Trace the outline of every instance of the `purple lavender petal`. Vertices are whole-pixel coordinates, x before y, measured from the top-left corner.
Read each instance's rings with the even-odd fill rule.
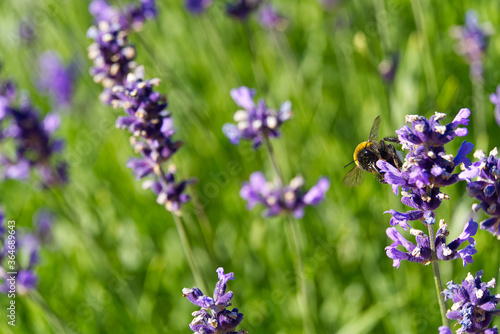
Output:
[[[69,70],[65,66],[59,54],[54,51],[46,51],[39,56],[38,61],[40,70],[38,82],[38,85],[41,90],[49,94],[52,98],[56,106],[60,107],[70,105],[73,93],[73,77]]]
[[[253,100],[254,96],[255,96],[256,92],[254,89],[250,89],[244,86],[230,90],[230,94],[233,99],[235,103],[246,110],[251,110],[255,108],[255,104]]]
[[[424,215],[424,211],[420,210],[416,210],[410,211],[404,213],[395,211],[396,210],[390,209],[392,210],[385,211],[383,214],[388,213],[392,215],[390,223],[392,226],[397,225],[399,224],[402,228],[406,230],[407,228],[412,226],[407,224],[407,221],[413,221],[420,220]]]
[[[467,155],[471,153],[474,147],[474,145],[465,141],[461,144],[461,145],[454,160],[454,163],[456,166],[463,162],[466,168],[467,168],[472,164],[469,158],[467,158]]]
[[[37,277],[33,271],[29,270],[20,270],[16,278],[16,282],[21,288],[27,291],[31,290],[32,289],[36,286],[37,282]]]
[[[225,135],[230,141],[231,143],[235,145],[239,144],[241,137],[241,135],[236,125],[228,123],[226,123],[225,125],[224,123],[222,130]]]
[[[213,0],[185,0],[185,4],[188,11],[194,14],[199,14],[205,11],[213,2]]]
[[[60,124],[60,116],[54,113],[50,113],[45,116],[45,117],[43,121],[43,127],[45,131],[49,134],[57,130]]]
[[[259,22],[263,27],[268,28],[282,30],[286,24],[286,21],[283,16],[278,13],[269,3],[260,10],[259,15]]]
[[[320,203],[325,197],[325,195],[328,190],[330,186],[330,182],[328,178],[324,177],[323,177],[318,180],[318,181],[316,185],[315,185],[304,195],[303,200],[305,204],[312,205],[316,205]]]
[[[444,326],[440,326],[439,329],[439,334],[452,334],[452,332],[449,327]]]

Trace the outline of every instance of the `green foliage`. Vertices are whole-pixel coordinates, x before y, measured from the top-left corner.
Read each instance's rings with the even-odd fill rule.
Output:
[[[191,192],[202,206],[186,205],[185,223],[193,250],[210,291],[217,281],[216,267],[222,266],[237,278],[228,285],[235,295],[233,305],[246,315],[241,327],[252,333],[302,333],[302,324],[297,301],[292,254],[286,238],[285,219],[262,219],[259,208],[248,212],[238,194],[242,182],[256,169],[271,177],[272,168],[263,149],[254,152],[248,142],[234,147],[221,132],[222,124],[230,122],[237,107],[229,96],[230,89],[242,85],[256,88],[259,96],[275,107],[288,98],[292,101],[294,118],[283,127],[283,137],[273,142],[278,161],[287,180],[301,172],[309,187],[323,174],[333,182],[325,201],[314,209],[307,209],[300,228],[304,247],[303,256],[310,292],[311,314],[318,319],[317,333],[436,333],[440,322],[431,268],[404,262],[397,271],[383,249],[390,243],[385,233],[390,217],[382,213],[388,209],[406,210],[389,188],[368,175],[362,187],[345,188],[341,181],[357,143],[366,140],[375,116],[383,117],[379,136],[394,136],[394,131],[404,125],[404,114],[432,115],[436,111],[447,113],[449,122],[462,107],[474,108],[468,65],[454,53],[449,27],[462,24],[466,9],[476,8],[481,21],[500,25],[499,5],[486,1],[446,2],[385,0],[343,2],[328,12],[315,0],[274,2],[290,23],[286,32],[269,31],[259,26],[255,18],[243,24],[223,15],[221,1],[200,17],[187,14],[181,1],[159,1],[160,16],[131,37],[148,77],[160,77],[160,91],[167,93],[178,131],[176,137],[185,143],[174,159],[181,176],[200,179]],[[17,298],[17,322],[14,331],[7,323],[5,315],[0,322],[1,333],[186,333],[196,307],[182,297],[181,288],[195,286],[171,215],[155,202],[154,194],[142,188],[124,164],[133,153],[125,132],[114,128],[114,121],[121,112],[99,104],[100,87],[91,80],[85,48],[91,43],[85,34],[92,21],[85,1],[49,0],[0,1],[0,32],[0,59],[3,63],[2,78],[11,77],[30,94],[43,113],[49,112],[49,100],[37,91],[33,79],[36,73],[36,55],[51,48],[60,52],[66,61],[77,61],[79,73],[74,104],[63,116],[62,128],[56,134],[66,140],[65,156],[70,162],[70,184],[49,193],[27,183],[8,181],[0,184],[0,200],[10,218],[22,226],[32,226],[32,214],[41,206],[55,211],[54,242],[43,249],[37,272],[40,278],[38,292]],[[475,263],[463,269],[460,261],[442,265],[443,281],[461,281],[468,271],[485,270],[484,278],[498,277],[500,243],[487,232],[478,231]],[[498,145],[499,132],[487,97],[500,81],[498,69],[500,39],[493,34],[485,62],[485,115],[489,146],[475,147],[487,151]],[[454,239],[469,218],[472,201],[466,196],[464,185],[455,185],[448,190],[451,200],[440,207],[437,218],[445,218]],[[378,64],[395,52],[399,52],[400,64],[393,84],[384,82],[377,71]],[[36,39],[30,46],[20,42],[17,30],[19,19],[26,17],[36,19]],[[479,133],[471,123],[468,140],[474,143]],[[7,306],[8,299],[1,295],[0,307]],[[458,140],[447,149],[456,153]]]

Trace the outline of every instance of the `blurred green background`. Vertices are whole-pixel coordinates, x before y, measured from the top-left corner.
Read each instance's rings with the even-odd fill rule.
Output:
[[[297,303],[292,254],[288,246],[283,218],[263,219],[260,207],[248,212],[238,190],[253,171],[262,170],[271,178],[273,170],[263,149],[253,151],[249,143],[233,146],[220,130],[238,108],[229,95],[230,89],[243,85],[254,88],[273,108],[289,98],[293,105],[294,118],[284,125],[282,137],[273,142],[279,164],[287,180],[300,173],[310,188],[322,174],[331,178],[331,187],[324,202],[314,209],[308,208],[300,223],[304,263],[310,291],[311,312],[317,319],[317,333],[437,333],[440,319],[430,267],[403,262],[397,271],[383,249],[391,243],[385,233],[391,215],[382,214],[388,209],[406,210],[389,187],[368,176],[363,186],[348,189],[341,183],[356,144],[366,139],[375,116],[382,115],[381,136],[392,136],[404,123],[404,114],[420,114],[429,117],[436,111],[448,113],[448,123],[463,106],[475,113],[468,64],[454,52],[454,41],[449,34],[450,27],[463,24],[465,11],[475,8],[481,22],[490,22],[493,28],[500,24],[500,2],[475,0],[447,2],[383,0],[343,1],[328,11],[316,0],[293,1],[277,0],[272,3],[289,21],[284,33],[261,28],[254,16],[244,25],[225,16],[220,0],[203,15],[191,16],[180,1],[158,0],[159,19],[146,23],[142,32],[130,34],[148,77],[161,77],[160,91],[167,94],[183,148],[173,158],[181,176],[200,179],[191,191],[198,203],[185,205],[185,223],[210,296],[217,281],[216,269],[222,266],[237,277],[227,285],[234,293],[233,305],[246,315],[241,327],[252,333],[302,333],[301,317]],[[87,73],[91,63],[86,57],[86,47],[92,42],[84,36],[91,23],[87,1],[53,0],[0,1],[0,59],[3,63],[2,78],[12,77],[20,88],[27,90],[42,113],[50,111],[50,100],[36,91],[36,56],[44,50],[58,50],[67,63],[77,61],[79,72],[73,105],[62,114],[63,122],[56,136],[66,140],[65,156],[70,164],[70,184],[48,192],[28,183],[10,180],[0,184],[0,199],[9,219],[15,219],[20,226],[31,226],[34,213],[42,206],[55,212],[54,241],[42,249],[38,291],[17,299],[16,329],[9,327],[5,315],[0,322],[0,333],[189,333],[190,314],[198,308],[182,297],[181,288],[195,286],[171,215],[156,203],[152,191],[144,190],[124,164],[133,155],[126,132],[114,128],[115,118],[123,112],[100,104],[98,97],[101,89]],[[499,131],[488,96],[500,82],[500,36],[493,34],[485,57],[484,110],[485,128],[474,128],[474,115],[466,139],[475,143],[480,133],[486,153],[499,144]],[[472,265],[462,268],[462,261],[441,264],[443,283],[462,280],[470,272],[485,269],[484,280],[498,276],[500,244],[490,233],[480,230],[476,239],[478,252]],[[445,191],[452,197],[439,208],[437,218],[444,218],[449,225],[451,240],[459,235],[470,214],[471,199],[466,194],[464,184],[456,184]],[[399,66],[393,83],[382,80],[377,64],[399,53]],[[22,18],[35,21],[37,38],[29,45],[20,40],[17,26]],[[462,141],[457,140],[446,147],[453,155]],[[0,304],[4,314],[9,299],[1,295]]]

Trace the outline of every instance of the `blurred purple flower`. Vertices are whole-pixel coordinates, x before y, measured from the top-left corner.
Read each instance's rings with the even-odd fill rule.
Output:
[[[295,218],[302,218],[304,214],[304,208],[308,205],[318,205],[324,198],[326,193],[330,186],[329,180],[324,177],[319,179],[316,185],[306,192],[302,189],[304,181],[302,177],[298,176],[291,180],[290,185],[281,188],[275,187],[267,181],[261,172],[255,172],[250,175],[250,181],[244,183],[240,191],[240,196],[247,201],[247,209],[251,209],[257,204],[262,204],[268,209],[264,212],[265,216],[275,216],[281,214],[292,213]]]
[[[52,226],[54,218],[54,214],[46,210],[41,209],[37,211],[34,224],[35,228],[35,234],[40,241],[46,243],[52,241]]]
[[[474,156],[479,160],[468,167],[468,169],[459,174],[459,178],[467,181],[467,189],[469,196],[477,199],[481,201],[479,205],[475,204],[473,207],[475,211],[482,210],[491,217],[481,222],[481,228],[487,230],[500,239],[500,162],[497,147],[490,152],[488,157],[480,150],[476,151]]]
[[[451,30],[451,35],[457,40],[456,51],[459,55],[463,56],[470,65],[470,74],[472,79],[481,79],[483,76],[482,60],[487,48],[489,33],[486,29],[480,26],[476,12],[472,10],[468,10],[465,16],[465,26],[453,27]]]
[[[31,290],[35,288],[38,280],[37,276],[34,271],[34,267],[39,261],[39,255],[41,244],[41,240],[36,234],[28,233],[13,234],[5,233],[6,229],[4,219],[3,211],[0,210],[0,244],[1,248],[0,257],[0,293],[7,293],[14,287],[10,286],[15,282],[15,290],[22,295],[26,294]],[[16,266],[13,267],[7,262],[13,254],[16,258]],[[11,272],[18,272],[12,276]],[[14,280],[10,279],[14,276]]]
[[[495,118],[498,125],[500,126],[500,85],[498,85],[496,90],[496,94],[494,93],[490,94],[490,101],[495,105],[495,109],[494,114],[495,112]]]
[[[27,294],[28,291],[34,289],[36,286],[38,279],[35,273],[31,270],[20,270],[17,275],[16,280],[17,287],[20,294],[23,295]]]
[[[340,1],[341,0],[319,0],[319,1],[323,6],[324,8],[328,10],[332,10],[334,8],[339,5]]]
[[[223,132],[233,144],[237,145],[241,139],[252,140],[254,148],[258,148],[261,144],[264,138],[275,138],[280,136],[279,129],[283,123],[291,118],[291,103],[288,101],[282,103],[279,112],[268,108],[263,100],[259,100],[256,106],[253,99],[255,95],[255,90],[243,86],[239,88],[231,90],[231,95],[233,99],[244,110],[238,110],[234,115],[234,119],[238,124],[225,123],[223,127]]]
[[[226,10],[229,15],[237,19],[242,20],[246,20],[251,13],[259,6],[262,0],[237,0],[236,2],[230,3],[226,5]]]
[[[390,227],[386,231],[389,238],[395,242],[385,248],[387,256],[393,260],[393,266],[399,268],[400,264],[402,260],[427,264],[432,260],[431,250],[429,237],[423,231],[415,229],[410,229],[410,234],[414,235],[416,239],[416,245],[409,241],[394,227]],[[452,260],[462,258],[464,267],[468,263],[472,263],[472,255],[476,253],[475,244],[473,237],[477,232],[478,224],[471,219],[465,226],[463,231],[458,238],[447,244],[446,243],[446,238],[449,234],[447,226],[442,219],[440,226],[436,233],[435,242],[436,255],[438,260]],[[462,243],[467,241],[470,243],[465,248],[458,250]],[[401,246],[406,249],[406,252],[399,250],[397,246]]]
[[[461,327],[456,333],[481,333],[487,334],[499,333],[496,327],[489,329],[488,328],[492,321],[493,316],[500,315],[500,310],[496,310],[497,305],[500,300],[500,295],[492,295],[490,289],[494,288],[496,283],[494,279],[486,283],[480,282],[484,271],[478,271],[474,277],[469,273],[461,284],[455,284],[452,280],[447,284],[447,288],[442,293],[446,299],[452,299],[454,304],[450,310],[446,314],[449,319],[458,320]]]
[[[394,80],[399,63],[399,55],[398,53],[394,53],[390,58],[384,60],[380,63],[378,67],[379,73],[382,78],[385,82],[392,83]]]
[[[221,266],[217,271],[219,279],[214,290],[213,298],[203,295],[202,291],[196,287],[190,289],[186,288],[182,289],[183,296],[188,298],[189,301],[202,308],[191,314],[195,317],[189,326],[194,333],[199,333],[214,334],[218,333],[237,334],[243,334],[248,333],[244,330],[240,330],[236,332],[236,327],[243,321],[243,314],[239,312],[237,308],[230,310],[226,309],[231,305],[231,301],[233,297],[233,291],[226,292],[227,288],[227,282],[234,279],[234,273],[224,274],[224,270]]]
[[[73,92],[73,82],[74,78],[69,67],[67,69],[64,65],[59,54],[54,51],[46,51],[39,56],[38,61],[40,71],[38,77],[38,88],[49,94],[57,107],[67,107],[71,103]]]
[[[273,8],[270,4],[266,4],[259,12],[259,21],[261,25],[266,28],[274,29],[279,30],[285,30],[287,25],[286,19]]]
[[[185,4],[188,11],[194,14],[199,14],[205,11],[208,7],[212,5],[213,1],[214,0],[185,0]]]
[[[4,154],[0,154],[0,163],[3,167],[2,178],[27,179],[30,175],[30,169],[35,170],[40,176],[45,187],[52,186],[67,182],[66,163],[61,161],[53,163],[53,156],[62,150],[63,145],[62,141],[53,139],[52,134],[58,128],[60,120],[58,115],[51,113],[47,114],[44,119],[40,120],[39,113],[33,107],[27,96],[21,96],[19,106],[15,106],[15,88],[10,82],[0,82],[0,118],[2,122],[0,129],[0,141],[8,139],[14,143],[15,149],[15,157],[10,157]]]
[[[154,19],[157,15],[155,0],[141,0],[141,5],[129,5],[122,9],[112,6],[110,6],[106,0],[92,0],[89,6],[89,11],[94,17],[95,23],[99,25],[103,22],[106,22],[111,25],[117,25],[120,30],[140,30],[147,19]]]
[[[20,21],[19,26],[19,35],[24,42],[28,44],[34,41],[36,36],[35,28],[31,20],[27,19],[24,19]]]
[[[439,334],[452,334],[452,333],[449,327],[444,326],[440,326],[439,329]]]

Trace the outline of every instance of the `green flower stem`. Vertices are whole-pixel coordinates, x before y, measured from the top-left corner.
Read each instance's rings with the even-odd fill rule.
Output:
[[[298,292],[297,297],[300,313],[302,314],[303,328],[303,333],[308,334],[316,333],[315,324],[314,319],[311,314],[311,308],[309,304],[309,300],[307,290],[307,280],[302,258],[302,246],[298,238],[299,230],[298,221],[287,214],[286,227],[288,231],[287,236],[289,246],[293,255],[294,263],[294,267],[296,275],[296,283]]]
[[[46,320],[49,324],[56,332],[61,333],[65,333],[65,327],[57,315],[54,313],[52,308],[47,304],[45,300],[36,289],[32,289],[34,290],[29,291],[29,295],[35,303],[37,303],[45,312]]]
[[[439,306],[442,320],[442,326],[449,326],[449,321],[446,316],[446,308],[442,294],[443,288],[440,273],[439,266],[436,254],[435,243],[434,229],[432,224],[426,224],[427,226],[432,257],[431,263],[432,265],[434,280],[437,296]]]
[[[484,82],[482,78],[471,78],[473,91],[473,98],[474,108],[473,112],[474,118],[474,133],[476,137],[477,143],[477,147],[487,150],[488,146],[488,139],[486,125],[486,118],[484,98]]]
[[[188,239],[182,218],[176,214],[172,213],[176,226],[179,237],[180,238],[183,250],[191,271],[194,277],[197,287],[203,291],[207,291],[205,284],[200,271],[198,267]]]
[[[199,288],[203,291],[207,291],[201,273],[197,264],[189,242],[182,218],[181,217],[181,212],[176,213],[172,212],[172,214],[182,246],[184,254],[188,262],[188,264],[193,275],[197,286]],[[155,173],[156,173],[160,182],[165,189],[168,183],[165,173],[160,164],[158,164],[155,169]]]
[[[268,154],[270,160],[273,166],[274,171],[277,179],[279,183],[280,188],[284,185],[283,180],[284,180],[277,163],[275,155],[271,144],[269,138],[265,136],[263,141],[264,141]]]
[[[297,299],[300,312],[302,316],[303,328],[303,333],[308,334],[316,333],[314,319],[311,315],[307,292],[307,283],[302,258],[302,246],[298,238],[299,228],[297,220],[291,218],[289,213],[285,222],[287,233],[287,240],[292,254],[294,265],[295,275],[297,282]],[[284,183],[283,178],[278,166],[275,155],[268,137],[264,137],[264,142],[271,162],[281,189]]]

